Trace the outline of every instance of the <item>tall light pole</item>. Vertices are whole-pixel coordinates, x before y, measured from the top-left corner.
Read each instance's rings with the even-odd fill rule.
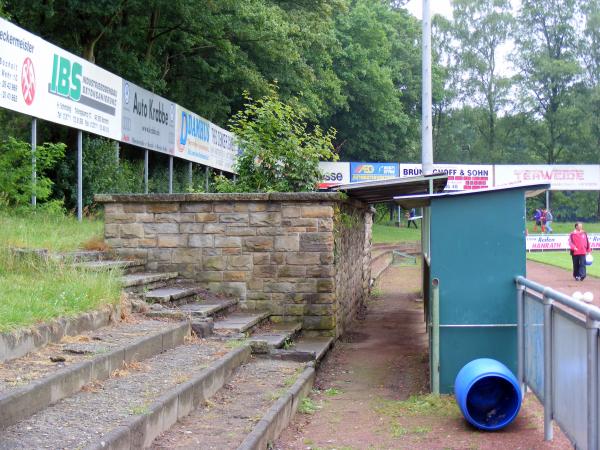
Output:
[[[431,25],[430,0],[422,0],[422,137],[422,171],[423,175],[429,175],[433,173],[433,158],[432,135],[432,98],[431,75]]]

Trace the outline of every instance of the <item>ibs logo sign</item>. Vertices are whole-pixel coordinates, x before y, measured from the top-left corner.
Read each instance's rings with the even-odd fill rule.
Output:
[[[35,96],[36,83],[35,72],[33,63],[28,56],[24,61],[22,66],[21,77],[21,85],[22,93],[25,103],[29,106],[33,103]]]
[[[81,97],[82,87],[82,74],[83,70],[82,65],[76,62],[72,62],[67,58],[55,54],[53,60],[52,80],[49,84],[49,92],[53,94],[69,98],[74,101],[79,101]]]

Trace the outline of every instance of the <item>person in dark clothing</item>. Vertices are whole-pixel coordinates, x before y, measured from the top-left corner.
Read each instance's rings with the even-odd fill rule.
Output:
[[[418,229],[418,225],[417,225],[415,217],[416,217],[416,212],[415,208],[412,208],[409,212],[408,222],[408,226],[406,227],[410,228],[412,223],[412,226],[413,224],[415,228]]]
[[[586,254],[591,252],[588,236],[583,229],[583,224],[580,222],[576,222],[574,231],[570,233],[569,240],[570,252],[572,256],[573,268],[573,276],[576,281],[583,281],[586,276],[586,267],[585,260]]]

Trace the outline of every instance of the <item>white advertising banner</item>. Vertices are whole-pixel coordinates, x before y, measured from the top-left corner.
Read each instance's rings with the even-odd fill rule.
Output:
[[[105,70],[55,46],[1,18],[0,21],[0,106],[15,111],[45,120],[79,129],[117,140],[121,139],[121,117],[122,83],[121,78]]]
[[[493,165],[472,165],[450,164],[433,164],[433,173],[448,174],[448,182],[445,191],[456,191],[473,190],[489,188],[494,186]],[[422,173],[421,164],[406,164],[400,163],[400,177],[420,176]]]
[[[220,127],[210,122],[210,143],[211,163],[211,167],[229,172],[234,172],[234,165],[239,151],[235,142],[235,136],[231,133]]]
[[[349,184],[351,182],[350,177],[350,162],[319,162],[319,168],[323,175],[323,179],[318,188],[325,188],[337,185]]]
[[[225,171],[234,172],[233,166],[238,153],[233,134],[213,124],[207,120],[176,104],[176,128],[175,132],[176,144],[175,156]]]
[[[123,80],[122,131],[121,141],[151,150],[173,155],[175,146],[175,104],[128,81]]]
[[[569,250],[569,234],[549,234],[547,235],[528,235],[526,238],[526,250],[531,251],[564,250]],[[592,249],[596,250],[600,249],[600,234],[588,234],[588,238]]]
[[[495,187],[503,187],[528,183],[551,183],[551,190],[600,190],[600,165],[495,165]]]

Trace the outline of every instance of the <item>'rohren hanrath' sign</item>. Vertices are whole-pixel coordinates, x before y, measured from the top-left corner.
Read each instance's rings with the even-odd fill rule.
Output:
[[[173,155],[175,146],[175,104],[130,82],[123,79],[122,141],[127,143],[163,153]]]

